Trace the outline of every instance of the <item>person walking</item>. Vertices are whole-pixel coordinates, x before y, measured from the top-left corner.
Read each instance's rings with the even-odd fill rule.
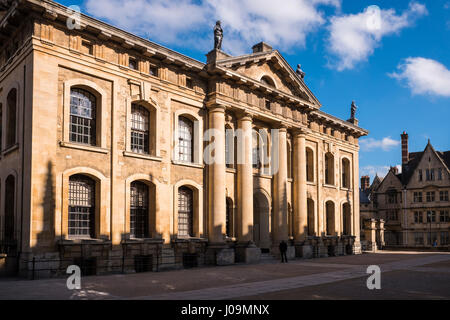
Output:
[[[284,240],[280,242],[279,248],[281,256],[281,261],[282,263],[285,262],[287,263],[287,254],[286,256],[287,248],[287,244]]]

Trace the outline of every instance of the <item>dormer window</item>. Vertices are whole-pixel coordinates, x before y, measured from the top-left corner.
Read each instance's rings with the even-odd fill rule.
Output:
[[[269,77],[268,76],[264,76],[261,78],[261,82],[264,84],[275,88],[275,84],[273,80]]]

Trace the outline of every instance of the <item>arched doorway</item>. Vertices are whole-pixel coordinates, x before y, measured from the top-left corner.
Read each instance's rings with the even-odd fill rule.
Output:
[[[14,237],[15,207],[15,176],[9,175],[5,182],[5,211],[4,234],[4,241],[9,242],[14,241]]]
[[[254,220],[253,229],[254,241],[257,246],[263,249],[269,249],[271,245],[270,236],[270,207],[269,202],[265,194],[261,191],[257,191],[254,195]]]
[[[331,201],[327,201],[325,206],[326,208],[326,234],[329,235],[335,235],[335,209],[334,202]]]
[[[312,199],[308,198],[307,201],[307,220],[308,232],[308,236],[314,236],[315,234],[315,219],[314,206],[314,202]]]
[[[351,235],[351,217],[350,204],[348,203],[344,203],[343,206],[342,210],[343,220],[343,234],[346,235]]]
[[[233,211],[234,211],[233,201],[231,198],[227,197],[226,200],[226,236],[230,238],[234,236],[234,221],[233,217],[234,217]]]

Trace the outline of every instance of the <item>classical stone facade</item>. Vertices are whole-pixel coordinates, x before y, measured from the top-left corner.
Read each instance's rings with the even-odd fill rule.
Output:
[[[408,136],[405,132],[401,135],[402,141],[402,172],[399,174],[397,167],[391,167],[390,171],[382,180],[377,176],[369,188],[364,188],[365,183],[361,182],[361,215],[371,220],[384,220],[385,237],[384,241],[386,246],[390,247],[413,248],[428,248],[433,247],[445,250],[449,250],[450,212],[449,194],[450,190],[450,151],[436,151],[429,141],[423,152],[408,152]]]
[[[304,74],[294,72],[279,52],[264,43],[254,46],[252,54],[234,57],[215,49],[207,55],[207,63],[200,62],[81,14],[78,28],[68,28],[67,20],[73,12],[51,0],[8,1],[2,6],[0,67],[0,101],[2,138],[0,165],[0,209],[3,250],[18,261],[20,270],[30,269],[32,262],[63,270],[67,264],[80,263],[99,272],[147,269],[259,261],[261,254],[276,254],[280,240],[289,241],[289,254],[305,257],[359,252],[358,138],[367,134],[354,119],[343,121],[321,111],[319,102],[303,81]],[[208,165],[203,161],[206,149],[213,140],[216,147],[214,154],[216,161]],[[230,130],[243,133],[243,138],[234,143],[224,137]],[[265,152],[278,155],[277,171]],[[211,141],[203,138],[208,129],[214,129],[217,134]],[[269,142],[252,133],[253,128],[270,137]],[[223,161],[235,153],[241,161]]]

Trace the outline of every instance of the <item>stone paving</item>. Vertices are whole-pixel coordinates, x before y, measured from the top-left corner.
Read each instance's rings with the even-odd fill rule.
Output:
[[[83,277],[81,290],[67,290],[66,279],[60,279],[5,281],[0,280],[0,299],[105,299],[178,300],[263,299],[332,299],[383,298],[387,297],[398,298],[413,298],[450,299],[450,253],[441,253],[381,252],[381,253],[307,260],[297,260],[284,264],[277,262],[267,262],[263,264],[203,268],[154,273]],[[382,272],[382,290],[368,290],[366,286],[367,266],[374,264],[379,265]],[[388,293],[385,288],[390,288]]]

